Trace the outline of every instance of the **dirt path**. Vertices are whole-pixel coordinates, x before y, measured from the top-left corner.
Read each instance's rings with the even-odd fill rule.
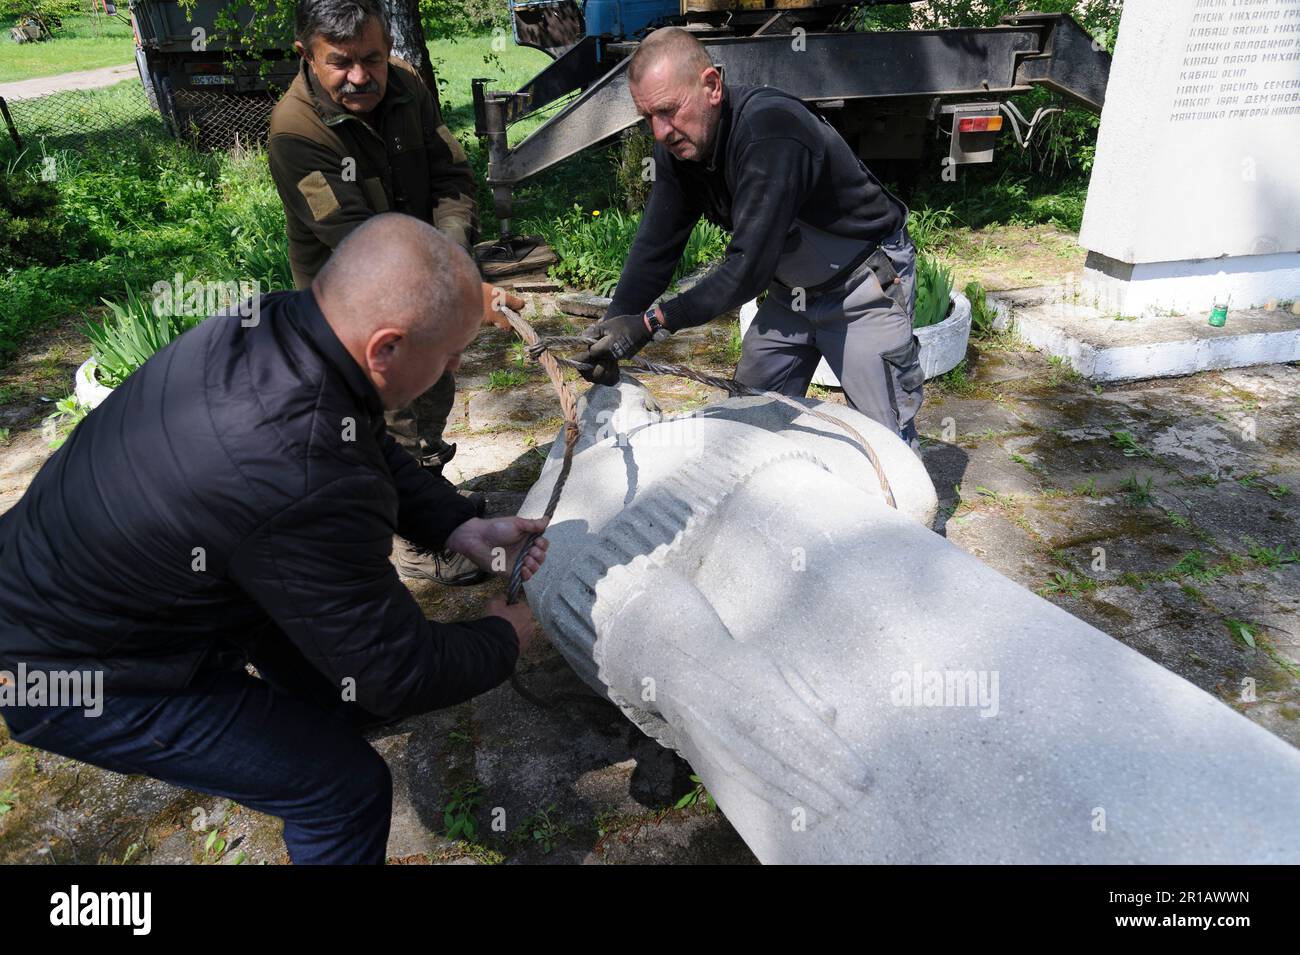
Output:
[[[89,89],[110,86],[129,78],[138,77],[138,72],[134,61],[125,64],[84,71],[66,73],[0,84],[0,97],[7,99],[28,99],[68,90]]]
[[[55,411],[55,402],[71,392],[74,372],[90,353],[89,344],[80,332],[81,318],[71,316],[31,340],[19,355],[0,369],[0,512],[7,510],[19,499],[36,472],[52,452],[42,428],[42,420]]]

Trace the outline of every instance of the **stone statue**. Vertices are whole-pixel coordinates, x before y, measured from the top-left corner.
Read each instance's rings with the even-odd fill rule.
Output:
[[[593,387],[578,404],[583,432],[548,538],[548,560],[526,586],[529,602],[555,645],[586,683],[615,702],[639,728],[688,760],[735,828],[762,862],[981,863],[1300,863],[1300,752],[1181,678],[994,571],[931,530],[937,497],[921,462],[898,437],[849,408],[809,401],[808,406],[848,421],[875,449],[898,506],[889,507],[876,474],[854,442],[832,425],[766,398],[732,398],[687,416],[663,418],[645,388],[625,374],[617,388]],[[541,515],[560,467],[561,439],[520,512]]]

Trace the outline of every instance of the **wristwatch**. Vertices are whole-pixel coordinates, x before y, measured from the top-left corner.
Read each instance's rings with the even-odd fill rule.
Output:
[[[659,342],[665,341],[671,335],[671,331],[658,319],[657,314],[658,313],[657,306],[653,305],[644,313],[644,319],[646,327],[651,334],[652,340]]]

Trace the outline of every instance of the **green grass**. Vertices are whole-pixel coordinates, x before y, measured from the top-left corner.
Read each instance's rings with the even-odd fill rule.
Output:
[[[182,333],[198,324],[207,315],[200,312],[189,314],[182,308],[175,313],[169,308],[160,308],[148,294],[140,294],[127,284],[124,303],[107,302],[109,313],[102,322],[86,322],[83,331],[92,342],[99,380],[108,387],[117,387],[137,368],[156,352]]]
[[[531,844],[540,849],[543,854],[549,854],[560,841],[568,837],[572,830],[572,825],[552,817],[556,810],[556,805],[552,803],[544,809],[540,809],[527,816],[516,830],[510,834],[509,838],[512,843],[526,846]]]
[[[490,373],[487,387],[489,391],[508,390],[526,382],[526,374],[515,369],[495,369]]]
[[[987,292],[978,281],[969,281],[963,290],[963,294],[970,303],[972,319],[971,336],[977,339],[989,336],[994,333],[994,323],[997,318],[996,309],[989,304]]]
[[[0,299],[8,303],[0,315],[0,361],[12,356],[27,333],[68,314],[83,314],[102,300],[123,301],[127,284],[143,290],[180,273],[185,281],[261,281],[263,291],[288,287],[287,250],[282,209],[262,153],[254,152],[238,156],[198,153],[151,130],[131,130],[76,150],[54,150],[61,211],[70,229],[85,240],[80,261],[0,272]],[[19,174],[40,174],[45,156],[37,146],[16,157],[0,143],[0,162],[10,163]],[[115,87],[88,93],[97,98],[115,97]]]
[[[959,397],[969,396],[973,394],[976,389],[976,385],[969,377],[967,373],[966,361],[964,357],[954,368],[934,379],[942,390]]]
[[[4,35],[0,39],[0,82],[8,82],[132,63],[134,58],[134,42],[129,24],[107,17],[78,16],[65,18],[63,27],[51,39],[36,43],[15,44],[10,39],[7,32],[13,23],[3,22]]]
[[[1248,554],[1250,558],[1260,565],[1267,568],[1275,568],[1285,564],[1300,563],[1300,551],[1294,550],[1287,551],[1283,546],[1267,547],[1247,538]]]
[[[1259,628],[1254,624],[1230,618],[1225,620],[1225,624],[1232,638],[1252,649],[1256,647],[1255,631]]]
[[[1132,433],[1125,430],[1118,430],[1111,433],[1111,446],[1121,450],[1126,457],[1152,457],[1151,452],[1140,445]],[[1061,360],[1058,356],[1050,356],[1059,364]]]
[[[1075,597],[1082,596],[1085,592],[1093,590],[1097,587],[1097,583],[1094,579],[1068,571],[1058,571],[1052,573],[1048,583],[1036,591],[1043,596],[1061,594]]]
[[[953,287],[952,270],[923,252],[916,256],[914,328],[922,328],[937,324],[946,318],[951,307],[950,293]]]
[[[1179,576],[1189,576],[1198,582],[1207,583],[1228,572],[1228,568],[1223,564],[1209,566],[1205,553],[1195,549],[1189,552],[1170,568],[1170,573]]]
[[[88,146],[86,161],[101,155],[107,163],[123,146],[138,138],[159,139],[166,137],[162,119],[148,107],[139,79],[131,78],[109,86],[88,90],[64,91],[50,96],[10,102],[10,111],[28,149],[34,151],[67,149],[79,153]]]
[[[738,319],[733,325],[725,347],[723,362],[734,366],[739,362],[743,348],[743,337],[741,332]]]
[[[1126,503],[1133,507],[1144,507],[1154,501],[1153,486],[1153,481],[1151,477],[1147,477],[1144,482],[1140,482],[1136,474],[1132,474],[1119,485],[1119,490],[1125,493]]]
[[[430,53],[438,80],[440,101],[445,121],[453,131],[472,134],[473,114],[471,80],[477,77],[493,78],[486,88],[500,90],[516,90],[553,61],[540,51],[507,43],[505,49],[499,52],[492,50],[492,36],[476,36],[449,40],[434,40],[429,43]],[[512,146],[544,121],[540,118],[529,118],[509,128],[509,141]]]
[[[923,207],[910,210],[907,225],[907,231],[919,253],[941,245],[951,239],[956,222],[956,216],[950,207],[937,208]]]
[[[922,190],[912,199],[913,222],[925,215],[938,216],[927,236],[934,245],[960,225],[976,230],[995,224],[1014,224],[1025,225],[1054,224],[1067,231],[1076,232],[1080,229],[1088,182],[1087,176],[1072,176],[1059,182],[1007,168],[985,170],[966,168],[956,182],[934,184]],[[909,223],[909,231],[916,240],[916,234]]]
[[[1033,473],[1037,474],[1041,474],[1045,471],[1041,465],[1034,462],[1019,453],[1013,452],[1010,455],[1011,460]]]
[[[1003,144],[1001,158],[989,167],[965,167],[955,182],[929,182],[911,195],[908,229],[919,250],[926,252],[954,267],[960,285],[990,269],[995,274],[1019,265],[1019,255],[1026,242],[1045,260],[1025,263],[1022,280],[1051,269],[1052,254],[1064,260],[1073,255],[1074,245],[1067,236],[1080,228],[1088,181],[1087,176],[1075,170],[1060,179],[1039,175],[1020,167],[1009,151],[1018,147]],[[1032,241],[1020,235],[1022,228],[1034,230]],[[975,316],[976,322],[986,322],[992,317],[981,312]],[[976,338],[989,333],[976,325]],[[1042,232],[1042,226],[1053,227],[1061,232]],[[1043,281],[1055,280],[1045,274]]]
[[[524,231],[540,233],[560,258],[550,270],[551,277],[604,295],[610,294],[618,281],[640,222],[640,214],[627,214],[616,208],[586,211],[576,205],[565,214],[528,220],[523,223]],[[717,226],[702,220],[694,228],[672,277],[674,282],[725,253],[727,235]]]
[[[464,146],[478,183],[478,204],[481,230],[485,239],[498,235],[491,194],[486,185],[487,152],[474,135],[471,78],[492,77],[487,89],[509,90],[518,89],[552,61],[542,52],[508,43],[502,51],[493,51],[491,35],[430,42],[430,52],[439,81],[439,94],[444,120]],[[589,149],[530,179],[514,191],[513,206],[514,220],[536,232],[536,222],[562,215],[575,204],[586,210],[608,208],[618,200],[616,143]],[[507,133],[510,146],[515,146],[553,114],[559,106],[511,125]]]

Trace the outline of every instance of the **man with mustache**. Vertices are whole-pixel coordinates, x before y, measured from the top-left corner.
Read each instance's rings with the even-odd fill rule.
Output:
[[[430,223],[469,253],[478,234],[474,178],[462,146],[442,120],[438,104],[411,66],[391,55],[392,41],[387,13],[380,0],[304,0],[296,7],[295,48],[302,57],[300,72],[272,114],[268,147],[270,169],[285,208],[292,270],[296,287],[306,288],[347,234],[376,214],[398,211]],[[456,447],[442,437],[455,398],[455,377],[450,371],[409,407],[386,413],[388,429],[403,448],[439,480]],[[476,584],[486,578],[476,566],[453,552],[431,553],[399,537],[395,542],[395,562],[402,577],[432,579],[448,585]],[[523,301],[482,284],[484,320],[509,330],[508,321],[495,307],[498,293],[513,310],[522,309]],[[468,495],[482,516],[482,496]]]
[[[671,27],[656,29],[639,45],[626,70],[631,97],[655,138],[654,183],[644,215],[605,318],[586,332],[594,343],[584,358],[584,378],[607,385],[618,381],[617,362],[680,329],[700,325],[768,292],[744,340],[735,378],[753,388],[803,397],[822,356],[842,382],[848,403],[919,449],[914,420],[921,403],[924,376],[912,327],[916,253],[906,230],[907,208],[875,178],[836,130],[794,97],[770,87],[727,86],[703,45],[684,29]],[[723,262],[689,291],[655,303],[668,284],[696,222],[703,216],[733,233]]]

